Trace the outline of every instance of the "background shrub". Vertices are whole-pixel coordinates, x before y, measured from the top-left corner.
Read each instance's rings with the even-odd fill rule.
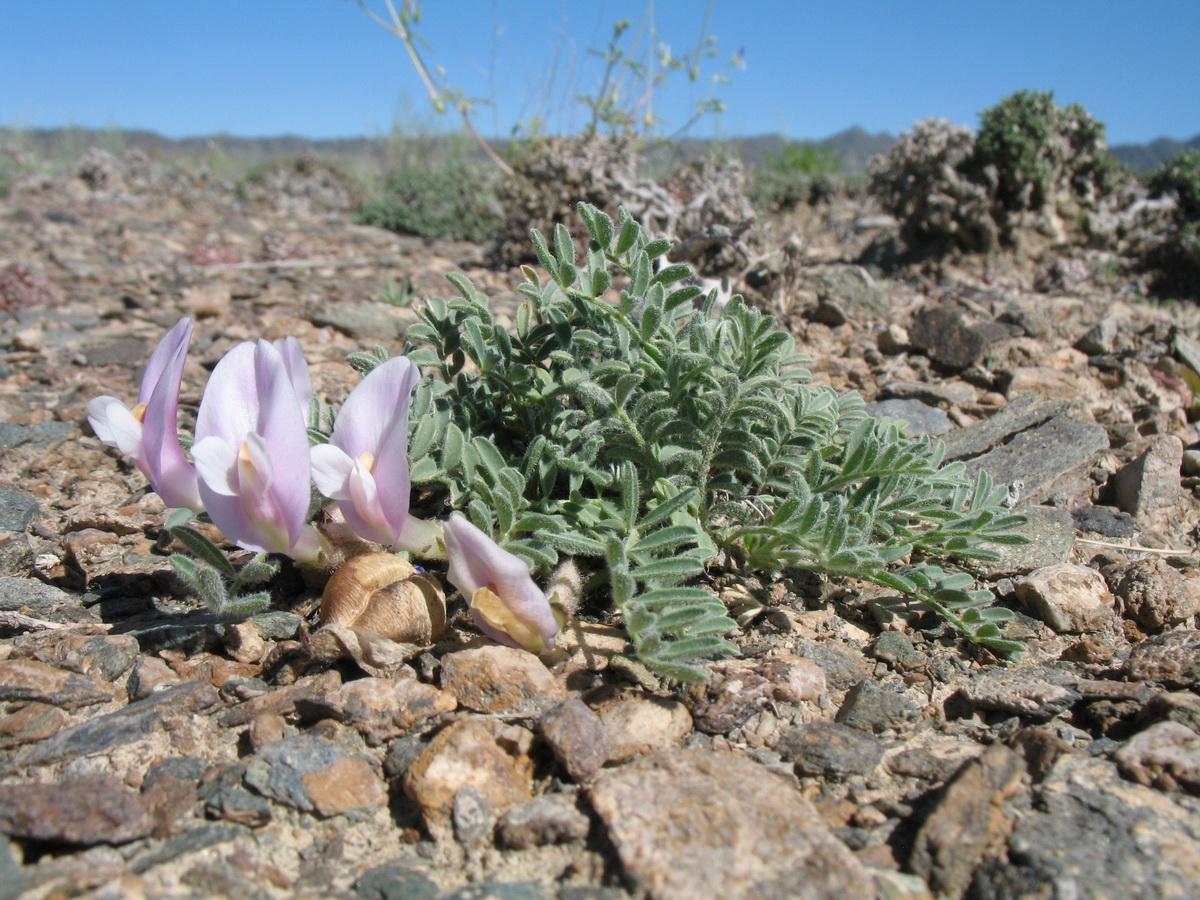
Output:
[[[1172,197],[1176,202],[1171,231],[1157,248],[1149,254],[1148,264],[1162,273],[1163,281],[1158,287],[1159,292],[1193,297],[1200,296],[1200,151],[1188,149],[1153,172],[1147,181],[1151,196]]]
[[[483,243],[493,237],[503,222],[495,192],[495,177],[491,168],[462,161],[452,161],[427,166],[411,165],[394,172],[386,178],[381,195],[366,203],[357,214],[356,221],[402,233],[427,237]]]
[[[838,156],[831,148],[806,141],[792,141],[785,144],[778,155],[770,154],[754,172],[748,187],[749,196],[755,207],[766,212],[775,212],[793,209],[800,205],[814,203],[829,195],[835,188],[840,167]]]

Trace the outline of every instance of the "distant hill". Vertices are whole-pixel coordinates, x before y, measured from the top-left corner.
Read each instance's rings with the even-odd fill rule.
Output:
[[[249,138],[220,135],[172,139],[144,130],[70,128],[17,130],[0,128],[0,146],[11,141],[42,158],[71,162],[92,145],[115,152],[136,147],[153,158],[210,157],[215,153],[249,165],[308,153],[354,165],[380,166],[395,155],[394,139],[387,137],[360,137],[336,139],[313,139],[289,135],[273,137]],[[887,153],[897,138],[884,132],[872,134],[857,126],[811,143],[830,148],[837,154],[844,174],[865,173],[870,157]],[[1200,134],[1186,141],[1162,138],[1148,144],[1123,144],[1110,147],[1112,154],[1140,173],[1151,170],[1187,148],[1200,149]],[[788,139],[774,134],[722,139],[719,144],[735,151],[749,169],[761,164],[768,156],[778,154]],[[660,148],[651,152],[657,165],[690,161],[713,150],[713,140],[679,139],[665,152]],[[435,145],[441,140],[463,141],[461,136],[416,138],[422,145]],[[510,145],[506,140],[493,142],[502,151]]]
[[[1138,172],[1149,172],[1187,149],[1200,149],[1200,134],[1189,140],[1182,142],[1166,138],[1161,138],[1148,144],[1121,144],[1110,147],[1110,153]]]

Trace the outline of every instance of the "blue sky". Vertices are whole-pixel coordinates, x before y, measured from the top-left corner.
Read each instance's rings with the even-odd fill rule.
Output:
[[[677,75],[654,101],[670,133],[708,90],[708,78],[744,47],[746,66],[716,93],[728,108],[717,124],[706,120],[689,134],[737,136],[779,132],[796,139],[825,137],[854,125],[895,134],[932,115],[977,127],[978,113],[1018,89],[1053,90],[1060,105],[1078,101],[1107,125],[1110,143],[1143,142],[1164,136],[1184,140],[1200,133],[1200,3],[1195,0],[937,0],[714,0],[709,32],[718,38],[719,58],[710,62],[696,86]],[[400,42],[368,19],[353,0],[0,0],[0,125],[19,127],[83,126],[145,128],[173,137],[205,135],[341,137],[387,133],[398,120],[412,133],[456,124],[433,116]],[[481,132],[504,137],[518,121],[540,113],[553,130],[577,130],[587,116],[571,99],[599,82],[600,64],[585,51],[606,44],[614,20],[631,18],[633,34],[651,11],[657,37],[679,52],[695,45],[707,0],[425,0],[419,30],[429,44],[428,58],[469,95],[493,101],[476,115]]]

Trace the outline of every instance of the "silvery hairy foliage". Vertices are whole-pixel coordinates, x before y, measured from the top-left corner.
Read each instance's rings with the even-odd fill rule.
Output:
[[[460,510],[542,574],[569,556],[595,572],[587,588],[610,596],[642,661],[662,675],[702,681],[701,662],[736,652],[726,635],[735,626],[720,599],[697,583],[707,567],[723,564],[761,572],[800,567],[873,581],[921,600],[973,641],[999,652],[1019,653],[1021,645],[1002,636],[1009,610],[990,607],[991,593],[971,589],[971,578],[930,564],[899,566],[905,560],[947,557],[994,559],[999,553],[988,544],[1021,542],[1012,529],[1024,520],[1001,505],[1006,493],[983,474],[972,481],[958,462],[943,466],[940,442],[904,437],[898,425],[866,417],[860,396],[813,385],[790,336],[736,296],[723,308],[688,282],[690,267],[663,263],[670,243],[654,239],[622,209],[617,224],[592,206],[579,206],[591,239],[581,259],[565,226],[557,226],[551,246],[538,231],[531,234],[542,272],[527,266],[512,330],[502,327],[470,280],[451,275],[459,297],[430,300],[410,333],[409,358],[427,372],[412,401],[410,444],[411,478],[426,503]],[[383,350],[352,355],[351,362],[365,372],[387,357]]]

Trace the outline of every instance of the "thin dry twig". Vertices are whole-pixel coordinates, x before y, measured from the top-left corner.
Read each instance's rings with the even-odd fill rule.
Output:
[[[1155,548],[1137,545],[1131,545],[1080,538],[1076,538],[1077,543],[1101,547],[1125,550],[1135,552],[1143,552],[1168,556],[1186,556],[1191,555],[1191,551],[1168,548]]]

